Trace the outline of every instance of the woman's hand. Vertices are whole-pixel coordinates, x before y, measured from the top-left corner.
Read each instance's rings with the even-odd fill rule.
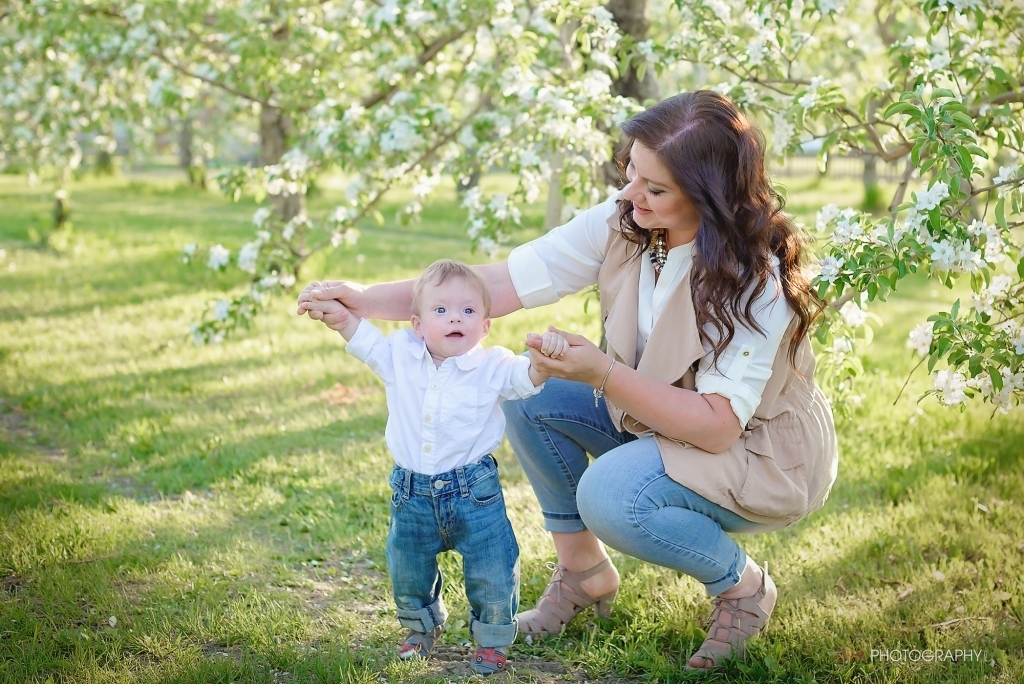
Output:
[[[346,325],[350,316],[356,319],[365,318],[363,297],[364,285],[342,281],[313,281],[302,290],[297,300],[297,315],[307,314],[311,319],[323,321],[331,329],[340,330]],[[337,308],[335,300],[342,303],[343,308]]]
[[[539,371],[553,377],[583,382],[595,387],[599,385],[611,361],[609,357],[585,337],[559,330],[551,325],[548,330],[561,336],[568,342],[569,348],[559,357],[543,355],[543,337],[533,334],[527,337],[526,345],[532,350],[531,362]]]

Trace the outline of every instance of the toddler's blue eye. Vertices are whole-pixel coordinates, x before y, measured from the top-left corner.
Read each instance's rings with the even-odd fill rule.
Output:
[[[464,309],[464,313],[467,315],[471,315],[475,312],[474,311],[471,307],[468,307]]]
[[[442,306],[440,306],[435,309],[435,313],[442,314],[446,313],[446,307]]]

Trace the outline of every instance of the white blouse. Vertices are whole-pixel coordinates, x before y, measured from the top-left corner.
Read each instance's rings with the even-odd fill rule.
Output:
[[[514,249],[508,257],[509,271],[518,296],[525,308],[532,308],[556,302],[562,297],[596,283],[599,270],[604,258],[610,231],[608,220],[618,209],[615,197],[578,215],[568,223],[535,240]],[[760,402],[762,393],[771,375],[773,362],[784,334],[795,314],[780,291],[779,260],[775,258],[775,279],[770,279],[752,308],[753,317],[767,334],[761,334],[737,322],[733,339],[719,358],[717,368],[713,362],[710,343],[703,343],[708,355],[700,360],[696,377],[696,391],[703,394],[717,394],[727,399],[742,426],[747,424]],[[647,252],[641,255],[638,310],[637,363],[640,359],[654,325],[666,301],[692,267],[692,242],[669,250],[666,263],[657,282]],[[714,328],[705,331],[714,338]]]

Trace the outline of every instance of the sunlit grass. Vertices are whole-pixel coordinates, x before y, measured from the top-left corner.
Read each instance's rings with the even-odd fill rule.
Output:
[[[0,538],[0,681],[267,681],[440,681],[468,676],[466,612],[457,557],[443,559],[452,618],[439,660],[399,664],[392,655],[399,632],[389,597],[383,550],[387,522],[385,408],[381,386],[365,367],[345,354],[338,336],[294,313],[293,297],[278,300],[252,330],[213,347],[192,347],[186,332],[210,301],[242,286],[241,276],[180,263],[181,245],[222,243],[234,251],[252,236],[252,206],[181,188],[172,180],[88,180],[72,189],[74,231],[62,252],[38,248],[29,239],[48,217],[48,194],[16,177],[0,176]],[[742,539],[753,558],[768,561],[781,597],[766,638],[752,644],[750,659],[705,679],[723,681],[1022,681],[1024,674],[1023,426],[1019,413],[995,417],[982,405],[957,413],[917,399],[929,384],[921,371],[893,404],[915,360],[903,344],[910,328],[951,298],[949,292],[919,280],[907,284],[889,304],[872,307],[885,321],[866,360],[862,404],[839,426],[842,458],[839,480],[825,509],[790,530]],[[614,553],[625,583],[611,620],[578,620],[560,640],[541,645],[516,644],[516,680],[689,680],[681,665],[700,641],[708,603],[696,581]],[[402,226],[393,220],[398,205],[385,207],[385,226],[365,225],[359,244],[315,259],[305,277],[332,276],[370,282],[410,276],[440,256],[482,261],[467,249],[460,210],[451,191],[425,210],[423,223]],[[553,553],[529,486],[506,444],[498,453],[509,509],[522,549],[524,606],[543,591]],[[550,323],[597,338],[598,325],[576,296],[553,306],[496,320],[488,341],[521,350],[524,334]],[[790,208],[807,224],[822,203],[859,204],[858,184],[788,178]],[[872,662],[871,649],[956,649],[985,651],[981,662]],[[338,190],[327,183],[310,212],[327,211]],[[543,207],[537,207],[516,242],[538,234]]]

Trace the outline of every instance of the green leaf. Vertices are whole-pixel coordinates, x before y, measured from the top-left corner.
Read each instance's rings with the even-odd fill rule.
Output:
[[[932,91],[932,100],[944,97],[947,98],[951,98],[955,97],[954,93],[950,89],[944,88],[937,88]]]
[[[960,308],[960,299],[957,299],[951,307],[950,316],[951,319],[956,319]]]
[[[900,113],[906,114],[913,118],[920,118],[920,109],[908,102],[898,102],[888,106],[883,114],[883,118],[887,119],[895,114]]]
[[[997,369],[993,367],[989,367],[988,372],[990,378],[994,389],[997,392],[1001,390],[1003,386],[1003,379],[1001,373]]]
[[[1005,215],[1005,197],[1000,197],[997,202],[995,208],[995,214],[997,225],[1004,230],[1007,230],[1007,223]]]
[[[973,131],[976,130],[975,123],[967,114],[959,112],[952,112],[951,118],[965,127]]]

